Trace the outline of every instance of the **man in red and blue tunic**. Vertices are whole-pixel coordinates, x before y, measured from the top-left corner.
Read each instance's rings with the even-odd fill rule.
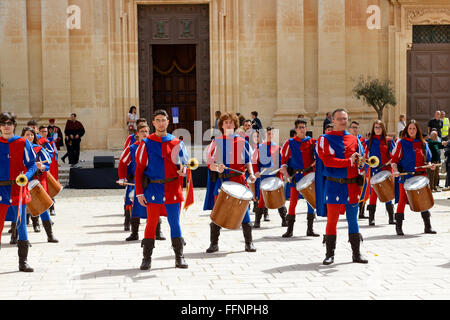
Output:
[[[16,123],[15,117],[9,113],[2,113],[0,116],[0,129],[1,133],[0,142],[0,234],[2,233],[7,212],[11,206],[14,212],[13,217],[17,223],[18,241],[19,270],[25,272],[33,272],[34,270],[28,265],[27,260],[29,244],[26,226],[26,206],[31,200],[27,185],[21,189],[16,183],[16,179],[20,174],[24,173],[30,182],[37,169],[35,162],[35,154],[29,141],[14,134]]]
[[[218,172],[218,178],[214,187],[214,195],[216,200],[219,192],[224,181],[232,181],[244,185],[246,184],[245,171],[247,169],[249,173],[249,182],[254,183],[256,179],[253,173],[253,168],[250,157],[249,143],[242,137],[234,133],[238,125],[238,117],[233,113],[225,113],[221,115],[218,125],[223,135],[215,138],[208,149],[210,151],[207,162],[209,170]],[[242,226],[245,243],[245,251],[252,252],[256,251],[252,241],[252,230],[249,209],[248,207],[242,222]],[[219,250],[218,244],[221,227],[212,222],[210,224],[210,245],[206,252],[210,254]],[[226,168],[230,168],[243,173],[239,173],[232,171]]]
[[[169,117],[165,110],[158,110],[154,112],[152,124],[155,128],[155,133],[151,134],[141,142],[136,153],[136,165],[135,178],[136,196],[140,204],[147,208],[147,220],[144,238],[142,241],[143,255],[141,270],[148,270],[151,266],[151,258],[155,241],[157,224],[161,215],[166,216],[170,225],[172,245],[175,253],[176,268],[189,268],[183,257],[183,248],[185,244],[182,234],[179,217],[181,209],[181,204],[184,200],[182,192],[183,186],[183,178],[186,174],[186,164],[188,159],[188,155],[183,142],[167,132]]]
[[[337,232],[337,224],[340,214],[346,212],[346,216],[348,224],[349,241],[351,245],[353,253],[353,262],[362,263],[369,262],[363,258],[360,253],[360,244],[362,237],[359,232],[358,219],[358,211],[361,192],[360,185],[364,183],[364,178],[360,175],[361,171],[359,167],[360,160],[364,154],[364,150],[360,141],[346,130],[348,123],[348,112],[344,109],[336,109],[332,115],[334,131],[320,136],[317,147],[318,154],[323,163],[324,189],[325,200],[327,211],[327,220],[326,233],[324,237],[324,242],[326,245],[326,257],[322,264],[328,265],[334,263],[334,252],[336,244]]]
[[[288,140],[283,146],[281,153],[282,172],[284,176],[288,181],[288,186],[290,189],[290,202],[287,219],[286,217],[288,227],[286,233],[281,236],[284,237],[292,237],[295,220],[295,211],[299,196],[299,192],[296,188],[296,184],[305,176],[309,173],[314,172],[314,168],[315,164],[314,155],[315,140],[310,137],[306,136],[307,128],[307,122],[302,119],[297,119],[295,122],[295,126],[296,136]],[[313,232],[313,224],[315,217],[314,208],[307,202],[307,236],[319,237],[319,235]]]
[[[40,126],[39,129],[39,135],[40,135],[42,140],[40,141],[44,142],[43,138],[45,138],[50,146],[52,150],[52,154],[50,167],[49,171],[52,176],[57,180],[59,180],[59,176],[58,155],[58,151],[57,146],[55,142],[54,137],[49,136],[49,134],[48,127],[44,126]],[[56,215],[54,206],[55,200],[53,199],[52,198],[53,202],[54,202],[49,210],[51,216],[55,216]]]

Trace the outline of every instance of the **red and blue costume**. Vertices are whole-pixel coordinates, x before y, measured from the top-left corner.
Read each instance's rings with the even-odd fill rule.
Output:
[[[130,195],[133,190],[133,187],[127,185],[125,190],[124,203],[124,230],[127,231],[130,229],[131,212],[133,207],[133,202],[130,198]],[[127,138],[124,145],[123,151],[119,159],[119,164],[122,163],[125,157],[130,157],[130,146],[137,142],[135,134],[130,134]],[[126,164],[126,173],[125,177],[134,177],[134,170],[132,173],[130,167]],[[131,159],[129,158],[125,160],[128,162]],[[119,175],[121,174],[120,167],[119,169]]]
[[[33,144],[33,149],[36,155],[36,161],[38,161],[42,163],[44,167],[44,171],[38,170],[33,178],[39,180],[40,183],[46,192],[48,193],[48,185],[47,176],[46,172],[50,170],[52,161],[49,154],[48,153],[43,147],[39,145]],[[50,219],[50,215],[48,211],[49,210],[46,211],[40,215],[40,217],[43,222],[51,220]]]

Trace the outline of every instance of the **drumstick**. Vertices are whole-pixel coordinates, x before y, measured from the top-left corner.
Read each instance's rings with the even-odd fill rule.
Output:
[[[246,173],[235,169],[230,168],[225,166],[224,169],[227,169],[234,172],[242,174],[244,174]]]
[[[414,168],[417,169],[423,169],[430,168],[434,165],[435,167],[439,167],[442,165],[440,164],[429,164],[431,165],[427,165],[416,167]]]
[[[116,181],[117,184],[121,184],[131,186],[135,186],[135,184],[124,182]]]
[[[277,173],[282,169],[280,168],[278,169],[273,171],[268,174],[269,175],[273,175]]]

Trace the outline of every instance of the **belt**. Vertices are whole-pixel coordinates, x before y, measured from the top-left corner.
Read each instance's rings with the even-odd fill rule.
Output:
[[[172,178],[156,180],[148,180],[149,184],[150,183],[162,184],[171,182],[177,179],[178,179],[178,177],[174,177]]]
[[[16,181],[14,180],[7,180],[5,181],[0,181],[0,186],[10,186],[16,184]]]
[[[241,176],[243,174],[237,173],[233,173],[227,174],[219,173],[219,178],[221,179],[225,179],[235,177]]]
[[[295,175],[299,173],[301,174],[305,174],[310,172],[313,171],[313,167],[311,165],[310,167],[302,169],[298,169],[294,170],[291,176],[292,176],[292,180],[295,185],[297,181],[296,182]]]
[[[360,178],[340,178],[326,177],[326,180],[336,182],[342,184],[349,184],[358,183],[359,179]]]

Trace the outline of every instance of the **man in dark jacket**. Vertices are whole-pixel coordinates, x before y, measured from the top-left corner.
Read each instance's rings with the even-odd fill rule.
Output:
[[[260,120],[259,118],[258,120],[258,113],[257,111],[253,111],[252,113],[251,111],[252,123],[252,128],[255,130],[259,130],[263,128],[262,124]]]
[[[70,120],[67,120],[64,133],[66,137],[65,141],[66,141],[67,150],[69,154],[69,162],[73,168],[79,161],[80,149],[81,137],[85,134],[85,130],[83,126],[80,122],[76,120],[77,114],[73,113]]]
[[[58,151],[60,150],[60,147],[64,146],[64,140],[62,131],[59,127],[55,125],[55,119],[49,119],[48,132],[48,137],[50,138],[54,141]]]

